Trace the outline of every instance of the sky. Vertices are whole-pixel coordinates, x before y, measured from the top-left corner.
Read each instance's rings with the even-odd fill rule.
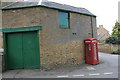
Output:
[[[66,4],[77,7],[82,7],[87,9],[91,12],[97,16],[97,28],[99,25],[103,25],[104,29],[105,27],[111,34],[112,28],[112,26],[114,26],[117,19],[118,21],[118,3],[120,0],[48,0],[51,1],[56,2],[64,4]]]

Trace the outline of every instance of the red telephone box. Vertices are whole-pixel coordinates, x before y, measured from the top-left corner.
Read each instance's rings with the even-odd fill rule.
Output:
[[[85,53],[86,63],[89,64],[98,64],[99,63],[98,54],[98,42],[96,38],[88,38],[84,40],[85,49]]]

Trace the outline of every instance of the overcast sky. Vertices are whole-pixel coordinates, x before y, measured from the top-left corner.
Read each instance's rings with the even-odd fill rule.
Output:
[[[87,9],[91,12],[97,16],[97,28],[98,26],[99,25],[103,25],[111,34],[112,29],[112,25],[113,27],[116,21],[117,19],[118,21],[118,3],[120,0],[50,0],[48,1],[52,1],[56,2],[70,5],[78,7],[82,7]]]

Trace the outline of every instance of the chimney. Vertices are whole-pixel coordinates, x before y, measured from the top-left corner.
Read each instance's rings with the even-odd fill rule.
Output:
[[[99,25],[99,28],[103,28],[103,25]]]

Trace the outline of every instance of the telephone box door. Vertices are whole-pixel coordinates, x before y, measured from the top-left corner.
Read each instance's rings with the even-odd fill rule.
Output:
[[[84,41],[85,49],[85,53],[86,63],[89,64],[98,64],[99,63],[98,56],[98,52],[97,39],[93,38],[89,38],[85,40]]]

